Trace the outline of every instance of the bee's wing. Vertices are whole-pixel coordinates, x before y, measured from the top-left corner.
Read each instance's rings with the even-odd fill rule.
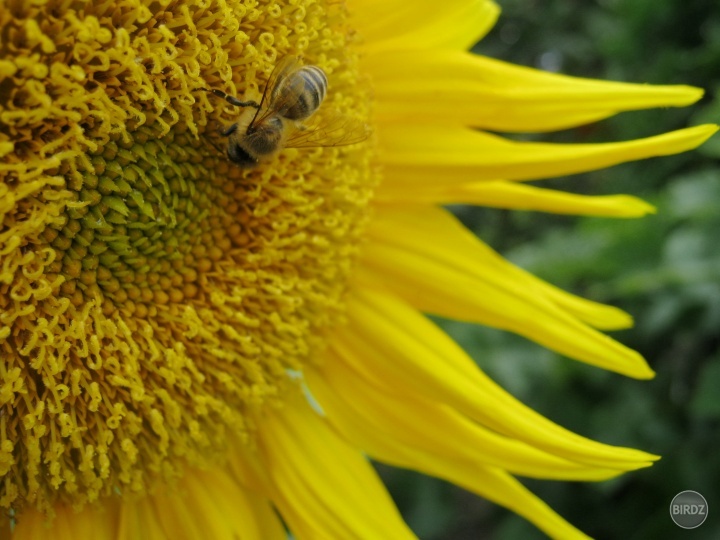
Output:
[[[327,114],[316,120],[314,124],[307,125],[296,128],[288,137],[284,146],[291,148],[326,147],[344,146],[358,143],[367,139],[371,132],[369,127],[366,123],[344,116],[338,112],[334,114]]]
[[[279,60],[269,77],[261,100],[260,107],[249,125],[259,124],[274,113],[285,104],[277,102],[280,96],[292,96],[295,100],[300,92],[280,92],[279,90],[282,86],[287,84],[292,80],[289,76],[301,67],[300,61],[296,56],[288,55]]]

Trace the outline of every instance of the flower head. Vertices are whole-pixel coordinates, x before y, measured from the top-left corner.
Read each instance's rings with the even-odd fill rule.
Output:
[[[361,452],[383,461],[444,477],[517,511],[553,535],[577,533],[510,476],[597,480],[648,465],[655,457],[638,451],[606,446],[570,433],[519,404],[488,379],[421,311],[487,324],[516,332],[569,356],[634,377],[653,374],[638,355],[594,330],[627,326],[630,318],[617,310],[568,295],[512,266],[467,232],[437,205],[454,202],[625,217],[642,215],[652,208],[629,196],[593,198],[549,191],[517,183],[695,147],[715,130],[706,126],[626,143],[572,146],[512,142],[473,128],[502,131],[558,129],[601,118],[623,109],[692,103],[701,93],[688,87],[650,87],[576,80],[515,67],[464,52],[494,21],[498,9],[489,1],[451,0],[437,19],[428,17],[430,3],[243,0],[65,2],[0,0],[0,365],[0,505],[14,513],[19,539],[48,533],[35,511],[51,517],[68,537],[93,526],[98,539],[118,529],[122,538],[236,538],[283,538],[275,507],[298,538],[411,537]],[[242,111],[204,89],[214,89],[243,101],[260,100],[275,65],[290,54],[322,69],[329,81],[328,94],[315,119],[320,127],[339,111],[353,124],[372,124],[377,136],[347,147],[287,148],[250,171],[235,167],[218,148],[226,143],[216,127],[234,124]]]

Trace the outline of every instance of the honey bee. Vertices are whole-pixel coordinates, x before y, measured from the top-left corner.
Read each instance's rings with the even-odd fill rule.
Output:
[[[284,148],[317,147],[327,147],[348,145],[363,141],[368,137],[369,131],[366,125],[352,120],[337,113],[328,115],[319,122],[309,125],[303,123],[315,114],[325,99],[328,87],[327,76],[321,68],[313,65],[302,65],[296,56],[286,56],[279,61],[270,75],[260,103],[253,101],[243,101],[216,89],[203,89],[224,99],[231,104],[245,109],[237,122],[218,132],[229,139],[225,153],[230,161],[243,168],[251,168],[272,157]]]

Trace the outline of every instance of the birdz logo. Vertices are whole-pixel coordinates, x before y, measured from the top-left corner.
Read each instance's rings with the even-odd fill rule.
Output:
[[[684,529],[693,529],[703,524],[707,517],[708,511],[708,507],[707,502],[702,495],[695,491],[687,490],[676,495],[673,499],[670,505],[670,515],[675,524]]]

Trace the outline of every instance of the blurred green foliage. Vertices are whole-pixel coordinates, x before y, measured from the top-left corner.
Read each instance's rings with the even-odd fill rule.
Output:
[[[600,441],[643,449],[664,456],[655,466],[601,484],[526,481],[526,485],[582,531],[597,538],[649,539],[690,537],[697,539],[720,538],[720,428],[720,192],[720,137],[716,137],[696,152],[621,165],[592,173],[538,182],[542,186],[589,194],[629,193],[640,196],[657,206],[658,214],[637,220],[596,219],[467,207],[452,208],[468,227],[509,259],[548,281],[580,295],[620,307],[636,317],[636,328],[612,335],[644,355],[658,374],[653,381],[635,381],[563,358],[517,336],[491,329],[447,321],[440,321],[487,373],[521,400],[565,427]],[[642,83],[691,84],[707,89],[703,102],[691,108],[625,113],[595,125],[541,136],[544,141],[579,143],[628,140],[695,124],[720,121],[720,102],[713,98],[720,88],[720,4],[715,0],[500,0],[504,12],[494,30],[476,48],[476,52],[519,64],[573,75]],[[423,540],[457,540],[485,538],[504,540],[544,538],[542,534],[521,518],[436,479],[379,466],[406,519]],[[709,502],[709,519],[693,532],[680,529],[671,522],[668,510],[672,496],[688,488],[701,492]]]

